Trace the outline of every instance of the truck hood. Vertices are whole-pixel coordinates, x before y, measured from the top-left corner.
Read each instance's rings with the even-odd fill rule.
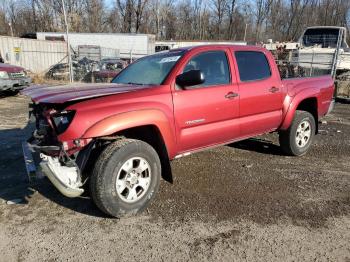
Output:
[[[137,85],[105,83],[101,84],[88,84],[72,84],[68,85],[46,86],[41,85],[37,86],[32,86],[21,91],[22,94],[30,97],[36,103],[53,103],[58,104],[67,102],[87,99],[97,97],[129,92],[150,88],[155,86],[149,85]]]

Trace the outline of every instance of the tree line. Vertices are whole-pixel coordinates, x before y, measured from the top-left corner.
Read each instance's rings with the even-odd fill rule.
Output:
[[[209,0],[65,0],[70,30],[74,32],[114,32],[155,34],[157,39],[164,40],[243,40],[250,42],[258,42],[270,39],[281,41],[290,41],[297,40],[305,27],[318,25],[341,26],[350,27],[350,0],[344,0]],[[49,32],[64,31],[64,21],[61,0],[3,0],[0,4],[0,35],[11,35],[20,36],[24,34],[44,31]]]

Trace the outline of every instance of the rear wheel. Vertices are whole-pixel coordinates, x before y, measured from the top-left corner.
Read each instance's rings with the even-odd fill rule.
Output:
[[[316,125],[315,120],[312,114],[308,112],[304,111],[297,110],[291,125],[287,130],[281,130],[279,133],[279,139],[280,145],[284,153],[295,156],[299,156],[305,154],[309,149],[312,143],[315,133],[316,129]]]
[[[95,165],[90,182],[90,186],[92,198],[96,205],[104,212],[112,216],[119,217],[128,214],[135,214],[145,209],[154,197],[159,187],[161,172],[161,166],[159,158],[155,150],[148,144],[142,141],[130,139],[123,139],[115,142],[110,145],[102,152]]]

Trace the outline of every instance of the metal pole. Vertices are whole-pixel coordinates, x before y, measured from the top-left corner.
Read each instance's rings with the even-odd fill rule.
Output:
[[[11,36],[14,37],[13,28],[12,27],[12,23],[9,23],[10,30],[11,32]]]
[[[70,45],[69,36],[69,27],[66,13],[65,4],[64,0],[62,0],[62,6],[64,17],[66,30],[66,34],[67,50],[68,59],[69,69],[69,78],[71,84],[74,80],[73,73],[72,61]]]
[[[312,57],[311,64],[310,73],[310,77],[312,77],[313,73],[313,69],[314,55],[315,53],[313,49],[312,52]]]
[[[245,25],[244,39],[243,41],[245,42],[246,41],[246,37],[248,24],[247,22]]]
[[[343,32],[340,28],[338,36],[337,45],[334,55],[333,60],[331,71],[331,74],[333,78],[334,80],[336,76],[336,72],[338,61],[339,52],[340,50],[343,37]]]

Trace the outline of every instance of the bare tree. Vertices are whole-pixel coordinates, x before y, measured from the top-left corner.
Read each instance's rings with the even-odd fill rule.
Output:
[[[261,40],[261,36],[262,26],[265,20],[270,12],[270,10],[273,0],[257,0],[256,3],[256,24],[255,37],[255,41],[257,41]]]
[[[228,39],[232,39],[233,32],[234,26],[234,17],[236,5],[236,0],[230,0],[228,4],[228,14],[229,22],[227,31],[227,35]]]
[[[106,6],[103,0],[65,0],[71,31],[80,32],[126,32],[149,33],[154,34],[160,39],[212,39],[219,40],[224,39],[243,40],[244,35],[249,42],[265,41],[269,38],[281,41],[297,39],[306,26],[323,25],[350,26],[350,0],[259,0],[253,1],[233,0],[115,0],[114,6]],[[13,33],[17,36],[30,32],[45,31],[64,31],[64,22],[61,1],[53,0],[0,0],[0,34],[11,35],[9,24],[10,22],[13,29]]]
[[[225,11],[227,7],[227,0],[212,0],[213,7],[214,11],[214,17],[216,18],[215,20],[216,36],[220,38],[222,37],[222,31],[221,29]]]
[[[137,4],[135,5],[134,6],[135,18],[136,16],[135,29],[136,33],[138,33],[140,28],[144,12],[145,7],[148,2],[148,0],[137,0]]]
[[[101,32],[103,31],[105,27],[104,14],[104,5],[103,0],[87,0],[85,4],[87,5],[85,6],[87,13],[86,22],[87,28],[89,32]]]

